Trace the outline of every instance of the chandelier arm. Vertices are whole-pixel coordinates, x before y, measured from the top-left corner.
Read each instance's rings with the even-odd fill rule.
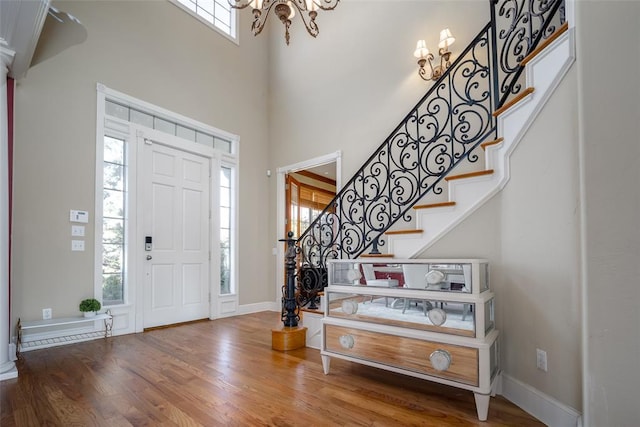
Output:
[[[267,20],[269,14],[264,14],[260,10],[256,9],[253,10],[254,14],[254,19],[252,23],[251,29],[253,34],[255,36],[259,35],[262,31],[264,27]],[[264,18],[265,19],[261,19],[263,14]]]
[[[261,33],[265,26],[269,16],[271,13],[271,9],[279,3],[277,0],[264,0],[261,9],[253,9],[254,18],[251,29],[255,37]],[[236,0],[237,2],[242,1],[248,1],[246,0]],[[250,4],[252,0],[250,0],[249,3]]]
[[[323,10],[333,10],[338,4],[340,0],[312,0],[314,4]]]
[[[290,2],[295,6],[295,7],[308,32],[312,37],[316,37],[319,33],[319,29],[315,21],[316,15],[317,17],[317,12],[312,10],[308,11],[308,15],[303,12],[307,12],[305,0],[294,0]],[[302,4],[303,8],[299,5]]]

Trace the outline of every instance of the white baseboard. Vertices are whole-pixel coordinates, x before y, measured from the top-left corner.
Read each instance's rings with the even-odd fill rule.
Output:
[[[505,398],[521,408],[547,425],[555,427],[574,427],[582,425],[581,414],[574,409],[532,387],[508,375],[503,373],[501,384],[501,393]]]
[[[237,312],[232,315],[239,315],[250,314],[259,312],[264,311],[271,311],[280,312],[280,304],[275,302],[260,302],[262,303],[247,304],[243,305],[239,305]]]
[[[17,378],[18,376],[18,372],[14,362],[10,361],[11,362],[6,362],[0,365],[0,381],[2,381]]]

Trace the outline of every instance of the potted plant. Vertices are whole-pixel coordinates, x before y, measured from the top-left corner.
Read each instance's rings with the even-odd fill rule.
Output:
[[[91,317],[95,316],[97,312],[101,309],[101,303],[97,300],[93,298],[83,299],[79,305],[79,310],[84,313],[84,317]]]

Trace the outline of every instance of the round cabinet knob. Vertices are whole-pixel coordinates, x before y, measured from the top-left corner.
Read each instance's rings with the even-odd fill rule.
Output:
[[[358,303],[352,300],[345,300],[344,302],[343,300],[341,307],[342,307],[342,311],[346,314],[352,315],[358,312]]]
[[[438,270],[430,270],[425,276],[426,281],[428,285],[433,285],[441,283],[444,279],[445,278],[445,274]]]
[[[342,348],[347,349],[352,349],[355,343],[354,339],[352,335],[343,335],[339,337],[339,342]]]
[[[360,280],[361,276],[361,275],[360,271],[353,269],[349,269],[346,273],[346,275],[347,281],[352,282],[357,281],[355,280]]]
[[[429,357],[431,363],[433,368],[437,371],[446,371],[450,367],[451,361],[451,357],[449,353],[445,350],[438,349],[431,353]]]
[[[446,313],[443,309],[439,308],[435,308],[428,311],[428,317],[432,324],[436,326],[440,326],[445,323],[447,318]]]

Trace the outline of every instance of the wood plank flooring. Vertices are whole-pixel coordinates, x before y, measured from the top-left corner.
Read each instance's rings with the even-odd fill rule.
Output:
[[[319,350],[308,349],[280,352],[271,350],[271,329],[280,325],[278,312],[263,312],[248,315],[187,325],[24,353],[24,359],[18,362],[19,378],[0,382],[0,423],[1,427],[20,426],[350,426],[537,426],[542,424],[500,396],[491,399],[488,422],[477,422],[473,393],[335,359],[331,363],[331,374],[323,375]]]

